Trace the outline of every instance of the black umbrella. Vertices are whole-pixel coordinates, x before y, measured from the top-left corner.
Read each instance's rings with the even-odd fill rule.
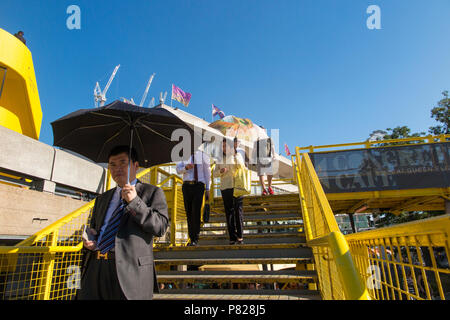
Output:
[[[119,145],[131,145],[137,150],[139,165],[143,168],[188,158],[192,152],[177,155],[180,159],[172,159],[171,155],[173,147],[177,145],[180,141],[171,141],[172,132],[177,129],[186,129],[191,139],[191,150],[193,150],[194,132],[188,125],[174,114],[163,108],[144,108],[120,101],[116,101],[103,107],[90,109],[81,109],[65,116],[51,123],[54,137],[54,145],[73,151],[96,162],[103,163],[108,162],[108,156],[111,149]]]

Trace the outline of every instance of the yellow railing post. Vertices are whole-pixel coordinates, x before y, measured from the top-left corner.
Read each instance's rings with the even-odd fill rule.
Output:
[[[354,263],[346,240],[341,232],[331,232],[328,239],[331,251],[333,255],[336,266],[345,292],[345,296],[347,300],[370,300],[370,297],[365,285],[362,282]]]
[[[111,174],[109,169],[107,169],[107,176],[106,183],[105,192],[111,189]]]
[[[37,287],[38,291],[36,296],[38,300],[50,300],[54,266],[55,262],[55,252],[48,252],[43,255],[43,260],[41,264],[41,270],[39,279],[41,283]],[[54,230],[51,234],[48,235],[49,239],[47,241],[49,247],[51,248],[57,246],[58,230]]]
[[[172,246],[176,246],[176,228],[177,220],[178,192],[178,187],[177,182],[175,178],[172,178],[173,183],[172,194],[172,203],[173,207],[171,212],[172,214],[171,218],[170,231],[170,243]]]
[[[155,185],[157,185],[158,172],[158,168],[156,167],[155,167],[150,170],[150,184]]]
[[[212,207],[214,203],[214,192],[215,188],[214,179],[213,171],[214,171],[215,164],[213,163],[211,166],[211,177],[210,182],[209,199],[210,207]]]

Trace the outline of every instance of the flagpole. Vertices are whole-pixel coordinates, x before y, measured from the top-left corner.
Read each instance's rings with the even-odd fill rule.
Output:
[[[173,108],[172,104],[173,100],[173,83],[172,85],[171,98],[171,108]]]

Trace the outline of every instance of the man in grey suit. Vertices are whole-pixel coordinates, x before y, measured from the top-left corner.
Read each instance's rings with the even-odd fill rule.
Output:
[[[153,256],[153,237],[162,237],[166,231],[169,219],[166,199],[162,189],[152,185],[143,183],[136,179],[136,173],[139,167],[135,150],[131,150],[131,159],[129,159],[129,148],[125,146],[119,146],[110,151],[108,166],[113,180],[117,183],[117,187],[106,192],[96,198],[90,223],[87,233],[88,237],[82,239],[86,253],[84,259],[81,282],[81,288],[77,293],[76,299],[83,300],[118,300],[131,299],[143,300],[152,299],[154,291],[158,292],[158,287]],[[129,178],[131,182],[128,181],[128,166],[131,161]]]

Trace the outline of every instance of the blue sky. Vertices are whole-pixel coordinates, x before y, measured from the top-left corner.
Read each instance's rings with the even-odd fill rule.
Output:
[[[249,118],[269,129],[279,129],[280,145],[287,143],[291,151],[297,146],[317,145],[364,141],[373,130],[407,124],[413,131],[425,131],[436,122],[430,117],[430,111],[442,97],[441,92],[450,89],[450,43],[448,36],[450,29],[450,1],[362,0],[148,0],[144,1],[56,0],[1,0],[0,5],[0,27],[12,33],[23,30],[33,57],[43,114],[40,141],[53,145],[51,122],[77,109],[93,107],[93,90],[97,80],[104,88],[116,64],[121,66],[107,94],[108,102],[124,96],[140,101],[150,74],[156,73],[146,104],[154,97],[158,100],[160,91],[168,91],[169,98],[172,82],[193,95],[187,111],[210,122],[212,102],[227,114]],[[74,4],[81,8],[81,30],[70,30],[66,27],[67,7]],[[381,10],[381,30],[368,30],[366,22],[370,15],[365,12],[369,5],[378,5]]]

